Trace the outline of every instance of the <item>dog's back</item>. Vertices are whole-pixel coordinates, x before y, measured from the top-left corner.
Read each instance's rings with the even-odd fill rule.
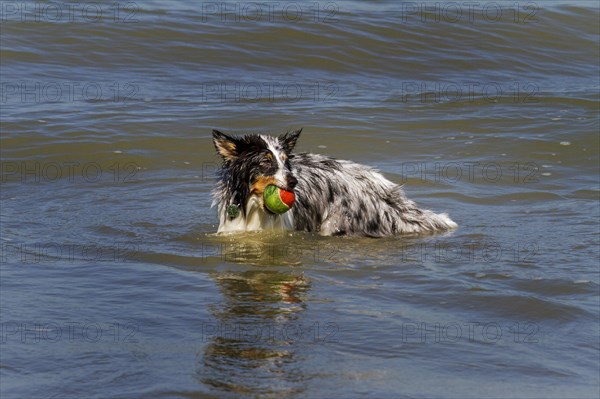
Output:
[[[296,229],[317,232],[324,235],[350,235],[385,236],[401,234],[433,232],[452,229],[458,226],[445,214],[436,214],[427,210],[421,210],[403,194],[401,187],[385,178],[378,172],[372,168],[349,161],[337,160],[320,155],[303,153],[295,155],[290,159],[298,181],[296,189],[296,203],[292,209]]]

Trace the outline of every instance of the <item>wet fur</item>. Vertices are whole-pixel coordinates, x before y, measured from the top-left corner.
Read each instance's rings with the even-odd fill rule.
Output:
[[[223,161],[218,183],[213,193],[213,205],[217,205],[219,217],[219,232],[230,232],[269,229],[281,229],[317,232],[322,235],[343,235],[379,237],[406,234],[431,233],[453,229],[458,226],[445,214],[436,214],[431,211],[419,209],[414,202],[407,199],[400,186],[388,180],[373,168],[352,162],[310,153],[292,153],[301,130],[289,132],[279,137],[256,135],[232,137],[215,130],[213,134],[214,144]],[[264,189],[269,183],[295,192],[296,200],[291,210],[281,215],[271,214],[264,206],[262,196]],[[228,216],[227,209],[231,204],[239,206],[240,215],[233,219]]]

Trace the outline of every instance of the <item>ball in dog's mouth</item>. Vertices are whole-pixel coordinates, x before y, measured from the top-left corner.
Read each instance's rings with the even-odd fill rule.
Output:
[[[268,185],[265,189],[263,196],[264,202],[265,207],[271,212],[275,214],[282,214],[288,211],[292,207],[295,200],[295,195],[293,191],[288,191],[281,188],[275,185]]]

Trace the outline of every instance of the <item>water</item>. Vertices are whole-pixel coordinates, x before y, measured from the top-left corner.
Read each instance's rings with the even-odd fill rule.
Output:
[[[222,10],[210,3],[38,3],[2,1],[1,128],[2,143],[1,238],[1,398],[214,398],[218,397],[363,398],[433,397],[440,398],[597,398],[599,393],[599,179],[599,10],[596,2],[484,2],[472,9],[459,3],[337,2],[257,4],[231,3]],[[322,153],[378,167],[391,180],[404,184],[408,196],[424,207],[449,214],[461,227],[448,235],[389,239],[327,238],[301,233],[260,233],[218,238],[215,211],[209,207],[214,172],[219,162],[210,139],[211,127],[233,132],[280,132],[304,126],[297,150]]]

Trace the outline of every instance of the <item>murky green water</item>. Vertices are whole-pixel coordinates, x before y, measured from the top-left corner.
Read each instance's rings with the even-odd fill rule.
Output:
[[[599,47],[599,14],[597,2],[484,2],[471,6],[459,3],[353,2],[279,3],[98,2],[73,4],[1,1],[1,328],[1,398],[169,398],[173,397],[372,398],[597,398],[599,391]],[[451,234],[415,238],[371,239],[327,238],[300,233],[258,233],[235,237],[215,237],[217,218],[209,200],[218,160],[210,139],[211,127],[234,132],[273,132],[305,127],[298,148],[376,166],[424,207],[449,214],[461,227]]]

